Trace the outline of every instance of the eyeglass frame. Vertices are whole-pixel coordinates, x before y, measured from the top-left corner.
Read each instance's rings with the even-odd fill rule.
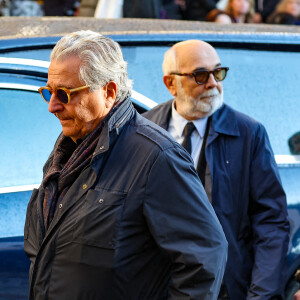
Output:
[[[170,75],[187,76],[194,77],[195,82],[199,85],[202,85],[207,83],[209,79],[211,73],[213,76],[216,82],[218,82],[222,81],[226,78],[229,67],[218,67],[210,71],[206,70],[197,70],[191,73],[183,73],[171,72]],[[208,74],[206,82],[200,83],[201,82],[197,82],[196,77],[197,73],[199,73],[200,72],[207,72]],[[214,72],[219,69],[224,69],[225,71],[225,77],[221,80],[217,80],[215,77]]]
[[[60,87],[53,89],[47,86],[38,88],[38,91],[41,95],[44,101],[48,104],[50,103],[50,99],[48,102],[44,97],[42,91],[46,89],[47,90],[50,92],[51,95],[51,97],[54,92],[57,96],[56,91],[58,90],[62,90],[67,94],[68,98],[68,102],[66,103],[62,102],[59,98],[60,97],[57,97],[61,103],[65,104],[69,104],[71,100],[71,94],[74,92],[82,90],[91,87],[86,85],[85,86],[77,87],[79,88],[69,89],[64,87]],[[52,94],[51,92],[52,90]]]

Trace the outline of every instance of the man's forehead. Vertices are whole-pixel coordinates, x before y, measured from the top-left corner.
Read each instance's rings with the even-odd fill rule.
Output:
[[[73,86],[77,86],[80,82],[79,78],[79,74],[80,60],[72,58],[68,59],[60,60],[52,60],[49,67],[48,72],[48,85],[52,87],[55,86],[63,86],[68,88],[72,88]]]
[[[188,68],[192,70],[204,68],[212,68],[221,64],[220,59],[217,53],[214,48],[207,44],[194,43],[185,47],[181,47],[177,49],[177,63],[178,67],[183,68]]]
[[[180,68],[189,69],[189,71],[192,71],[198,69],[211,69],[221,65],[221,62],[218,56],[213,56],[209,55],[207,56],[199,54],[195,54],[197,55],[186,55],[181,58],[178,62],[179,69]]]
[[[80,58],[79,58],[76,56],[70,56],[59,60],[53,59],[50,63],[49,69],[54,70],[65,72],[66,71],[71,72],[75,69],[79,69],[81,62]]]

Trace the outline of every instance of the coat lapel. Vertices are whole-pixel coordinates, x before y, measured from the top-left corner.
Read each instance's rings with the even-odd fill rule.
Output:
[[[155,107],[151,110],[143,114],[143,116],[155,123],[161,127],[166,130],[168,130],[170,118],[171,118],[171,112],[173,99],[172,99],[168,101]]]

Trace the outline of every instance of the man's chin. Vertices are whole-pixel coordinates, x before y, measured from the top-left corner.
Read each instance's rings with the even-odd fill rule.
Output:
[[[194,115],[194,117],[201,118],[209,117],[210,116],[219,109],[222,105],[222,103],[218,103],[217,105],[212,105],[214,106],[208,105],[210,107],[203,107],[196,109],[195,109],[191,111],[191,115]]]
[[[203,118],[207,117],[211,115],[211,111],[206,112],[197,110],[198,111],[194,110],[190,112],[185,115],[189,117],[189,119],[194,120]]]
[[[63,125],[62,130],[64,135],[73,139],[72,137],[75,135],[76,135],[73,128],[68,127],[64,127]]]
[[[211,105],[207,104],[208,105],[203,105],[200,107],[195,108],[191,113],[197,115],[202,118],[205,117],[210,116],[212,114],[213,108]]]
[[[221,95],[217,97],[207,106],[210,106],[206,108],[208,108],[206,112],[204,109],[204,111],[206,114],[206,116],[210,116],[214,113],[222,106],[223,102],[223,100],[222,95]]]

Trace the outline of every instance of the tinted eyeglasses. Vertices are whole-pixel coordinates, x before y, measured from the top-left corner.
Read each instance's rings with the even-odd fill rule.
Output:
[[[227,71],[230,69],[227,67],[220,67],[211,71],[205,70],[198,70],[192,73],[179,73],[173,72],[169,74],[173,75],[184,76],[189,76],[194,77],[195,80],[198,85],[206,84],[208,81],[210,74],[213,74],[214,78],[217,82],[222,81],[224,80],[227,74]]]
[[[74,92],[79,91],[90,87],[88,86],[84,86],[72,89],[68,89],[63,87],[61,87],[54,89],[51,88],[46,86],[47,87],[42,87],[38,90],[44,100],[48,103],[50,102],[51,97],[53,93],[55,93],[57,97],[63,104],[67,104],[70,102],[71,98],[70,94],[71,95]]]

